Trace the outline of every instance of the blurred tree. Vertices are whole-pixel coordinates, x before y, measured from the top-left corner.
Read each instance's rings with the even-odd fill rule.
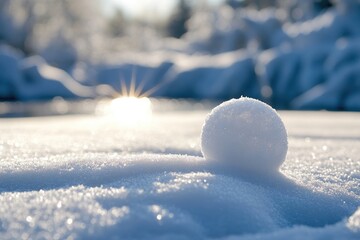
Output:
[[[245,2],[244,0],[226,0],[225,3],[227,5],[234,9],[237,9],[244,6]]]
[[[38,54],[44,57],[50,63],[55,66],[62,68],[67,68],[74,64],[77,60],[84,60],[89,59],[96,54],[96,50],[101,47],[97,46],[103,42],[99,39],[103,36],[102,31],[104,22],[104,18],[101,13],[100,0],[95,1],[81,0],[74,1],[70,0],[49,0],[45,1],[31,0],[0,0],[0,41],[19,49],[27,55]]]
[[[116,37],[120,37],[124,36],[126,25],[125,27],[126,21],[123,12],[120,8],[116,8],[115,12],[110,18],[108,21],[107,26],[108,31],[111,36]]]
[[[226,3],[230,2],[231,3],[230,6],[232,6],[232,4],[238,5],[239,3],[241,6],[242,7],[251,7],[259,10],[265,8],[271,7],[275,7],[277,3],[280,0],[227,0]]]
[[[35,4],[36,4],[34,0],[13,1],[7,0],[0,0],[0,40],[9,45],[16,48],[21,49],[24,53],[28,55],[33,53],[33,49],[29,43],[29,39],[32,33],[36,16],[35,15]]]
[[[168,35],[172,37],[179,38],[187,32],[186,22],[190,19],[192,10],[188,3],[184,0],[179,0],[178,4],[175,10],[175,11],[170,18],[167,27],[167,31]]]
[[[319,12],[327,9],[331,7],[333,7],[333,2],[332,4],[331,0],[315,0],[314,2],[314,6]]]

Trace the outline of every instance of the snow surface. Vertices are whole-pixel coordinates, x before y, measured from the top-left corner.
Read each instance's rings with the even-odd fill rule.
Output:
[[[219,168],[202,157],[200,145],[201,128],[209,110],[156,111],[148,123],[135,127],[121,124],[112,116],[87,115],[13,119],[0,119],[0,239],[7,239],[290,239],[360,239],[360,213],[357,209],[360,203],[360,164],[359,157],[360,115],[356,113],[308,112],[279,112],[288,130],[289,148],[287,157],[278,175],[271,177],[256,174],[251,178]]]

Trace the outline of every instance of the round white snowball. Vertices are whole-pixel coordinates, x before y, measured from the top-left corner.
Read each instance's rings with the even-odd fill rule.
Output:
[[[250,98],[243,97],[239,99],[232,99],[221,104],[213,109],[206,119],[202,129],[201,140],[201,144],[202,152],[205,158],[210,161],[215,161],[221,164],[221,166],[228,167],[236,171],[245,171],[249,173],[262,172],[270,173],[278,170],[281,165],[284,161],[287,153],[288,146],[286,129],[281,119],[275,110],[268,105],[258,100]]]

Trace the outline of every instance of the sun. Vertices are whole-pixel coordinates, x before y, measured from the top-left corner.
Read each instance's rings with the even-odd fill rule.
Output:
[[[139,127],[144,126],[151,122],[152,117],[153,113],[152,108],[152,103],[149,96],[161,86],[158,85],[143,92],[145,81],[141,81],[137,86],[134,72],[133,70],[130,83],[127,85],[123,78],[120,82],[121,84],[121,91],[112,93],[113,97],[109,102],[109,100],[100,102],[97,107],[97,113],[110,117],[118,124],[128,127]]]
[[[168,79],[163,79],[152,87],[145,87],[148,79],[147,77],[137,83],[135,75],[135,67],[132,71],[130,82],[127,83],[124,78],[120,78],[120,90],[119,92],[111,88],[107,90],[109,95],[113,98],[98,102],[96,109],[96,114],[108,116],[112,117],[116,122],[122,125],[127,126],[139,127],[147,125],[151,122],[153,114],[153,103],[149,97],[160,89],[165,85],[169,83]]]
[[[113,99],[110,103],[109,110],[111,115],[117,119],[120,123],[128,125],[135,125],[147,122],[151,119],[152,115],[152,104],[149,98],[145,97],[141,97],[141,98],[133,96],[123,96]]]

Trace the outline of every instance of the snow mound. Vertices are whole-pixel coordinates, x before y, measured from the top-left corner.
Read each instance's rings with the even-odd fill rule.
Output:
[[[285,159],[288,147],[287,138],[287,133],[283,123],[276,111],[266,104],[260,101],[250,98],[243,97],[239,99],[235,99],[225,102],[214,108],[205,121],[202,131],[201,140],[202,153],[207,160],[220,162],[228,168],[236,169],[237,171],[257,174],[273,172],[277,171]]]

